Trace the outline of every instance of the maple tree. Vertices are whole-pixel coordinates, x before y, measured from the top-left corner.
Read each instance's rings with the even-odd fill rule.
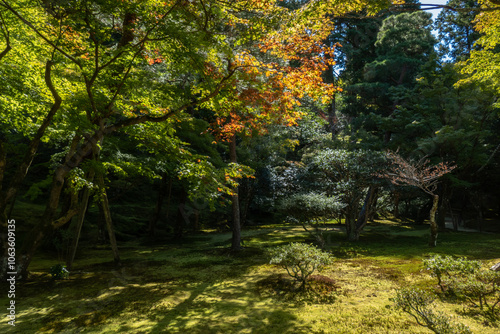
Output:
[[[334,1],[311,1],[296,10],[287,9],[271,1],[262,0],[225,2],[187,1],[183,0],[123,2],[112,0],[45,1],[41,2],[0,0],[1,28],[6,50],[24,41],[14,41],[6,22],[23,27],[40,47],[34,51],[38,58],[50,59],[46,67],[48,75],[57,75],[56,83],[46,80],[46,88],[53,106],[46,123],[40,129],[40,139],[47,130],[70,143],[54,171],[46,208],[40,221],[29,234],[20,253],[20,273],[25,278],[32,256],[47,234],[64,225],[79,211],[76,199],[65,212],[57,213],[65,188],[71,188],[75,170],[85,162],[104,138],[142,124],[168,122],[199,107],[215,110],[220,118],[237,117],[230,114],[238,111],[239,125],[227,133],[244,128],[260,129],[270,121],[293,125],[300,114],[297,108],[303,95],[326,102],[337,87],[322,82],[322,74],[332,63],[333,47],[322,44],[331,27],[324,19],[331,15],[340,15],[365,8],[372,14],[397,1],[368,1],[351,4]],[[31,151],[32,157],[37,149],[36,144]],[[22,174],[26,174],[29,168],[28,163]]]
[[[429,246],[435,247],[438,235],[438,226],[435,217],[439,201],[439,196],[436,192],[437,185],[441,177],[451,172],[456,166],[443,162],[436,165],[429,165],[429,161],[425,157],[415,162],[409,161],[405,159],[398,154],[387,150],[386,156],[391,164],[387,171],[380,176],[386,178],[396,185],[407,185],[419,188],[426,193],[432,196],[433,202],[430,212],[430,234]]]

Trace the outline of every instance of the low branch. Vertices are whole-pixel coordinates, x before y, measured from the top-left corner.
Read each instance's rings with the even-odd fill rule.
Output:
[[[10,35],[4,20],[2,13],[0,11],[0,29],[5,39],[6,47],[1,53],[0,51],[0,60],[11,50],[10,39]]]
[[[30,143],[27,151],[14,177],[13,177],[5,196],[4,201],[9,201],[16,194],[17,190],[24,179],[33,160],[36,153],[42,137],[44,136],[46,130],[51,123],[54,116],[59,109],[62,103],[62,100],[55,88],[51,78],[51,73],[53,64],[51,60],[48,60],[45,68],[45,82],[51,93],[54,99],[54,102],[50,110],[44,119]]]

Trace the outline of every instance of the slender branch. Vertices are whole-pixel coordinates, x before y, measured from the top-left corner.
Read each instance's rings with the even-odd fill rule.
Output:
[[[58,51],[74,63],[81,69],[83,69],[82,65],[77,59],[66,52],[53,42],[47,37],[38,29],[30,22],[26,19],[17,11],[11,6],[9,4],[6,0],[0,0],[3,6],[17,17],[27,26],[46,42],[52,47]]]
[[[109,133],[125,127],[146,122],[161,122],[166,120],[176,114],[189,108],[200,104],[208,101],[212,98],[216,96],[224,86],[225,82],[231,78],[238,68],[238,67],[231,69],[227,75],[220,81],[215,89],[209,94],[202,98],[185,104],[173,111],[171,111],[166,114],[162,116],[157,117],[149,115],[145,115],[134,118],[130,118],[107,127],[106,128],[105,132]]]
[[[10,39],[10,35],[4,20],[2,13],[0,11],[0,29],[5,39],[6,44],[6,48],[0,53],[0,60],[11,50]]]
[[[54,116],[62,104],[62,100],[55,88],[51,78],[51,73],[53,64],[51,60],[48,60],[45,68],[45,82],[51,93],[54,99],[54,102],[50,110],[44,119],[30,143],[28,149],[16,174],[12,179],[5,197],[4,200],[7,201],[15,195],[20,184],[21,184],[25,177],[36,153],[40,142],[47,128],[51,123]]]
[[[491,154],[488,159],[476,172],[477,173],[481,172],[489,163],[491,160],[496,154],[500,149],[500,144],[498,144]]]

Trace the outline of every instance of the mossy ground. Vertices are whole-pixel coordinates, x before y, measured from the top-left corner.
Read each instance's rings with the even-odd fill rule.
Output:
[[[430,333],[427,329],[417,325],[411,317],[395,310],[390,299],[398,287],[414,285],[431,290],[436,283],[422,268],[422,259],[432,253],[462,256],[482,260],[486,265],[500,261],[500,235],[489,234],[449,232],[440,234],[437,248],[426,247],[428,228],[424,226],[412,226],[386,221],[380,221],[367,227],[358,243],[346,243],[344,234],[335,226],[327,236],[329,250],[337,256],[337,260],[315,276],[310,285],[313,291],[303,294],[293,291],[294,283],[290,281],[280,267],[268,264],[266,248],[294,241],[308,241],[308,236],[300,227],[286,226],[267,226],[243,232],[245,249],[236,253],[229,252],[230,233],[202,233],[186,237],[182,242],[144,243],[138,242],[120,243],[122,267],[115,267],[111,261],[111,249],[102,247],[81,249],[68,280],[53,281],[48,273],[49,268],[58,262],[46,254],[40,254],[32,264],[32,278],[27,282],[18,284],[16,292],[16,328],[6,325],[8,319],[3,316],[0,326],[3,333],[273,333]],[[437,300],[440,309],[468,326],[476,333],[498,333],[500,329],[480,315],[471,316],[461,305]],[[6,293],[0,296],[1,305],[7,305]]]

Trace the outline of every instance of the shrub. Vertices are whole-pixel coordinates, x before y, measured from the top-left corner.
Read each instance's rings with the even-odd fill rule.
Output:
[[[50,269],[50,274],[51,274],[53,279],[67,279],[69,276],[69,272],[66,268],[66,266],[61,264],[59,264],[52,266]]]
[[[291,243],[287,245],[278,247],[272,250],[270,263],[280,265],[286,270],[288,274],[296,280],[301,283],[301,288],[305,288],[307,278],[318,269],[332,262],[333,258],[329,253],[324,252],[312,245],[301,243]]]
[[[499,303],[500,305],[500,272],[488,270],[483,270],[464,277],[454,277],[446,282],[453,290],[456,295],[464,298],[468,301],[475,307],[479,307],[480,310],[487,310],[491,316],[496,317],[496,308]]]
[[[469,260],[465,258],[454,258],[450,256],[441,257],[440,255],[435,255],[430,258],[423,261],[426,269],[430,271],[432,276],[436,277],[438,279],[438,283],[442,291],[445,292],[446,285],[443,278],[450,278],[454,276],[466,276],[470,274],[473,274],[478,271],[481,267],[481,262],[477,261]]]
[[[397,290],[396,295],[392,300],[396,305],[396,307],[406,313],[410,314],[416,321],[420,325],[428,328],[438,334],[467,334],[472,333],[468,327],[462,324],[453,324],[450,317],[440,312],[434,310],[431,306],[435,299],[431,294],[420,289],[414,288],[405,288],[403,289]]]
[[[309,193],[300,193],[289,196],[282,199],[278,208],[286,215],[289,221],[295,221],[300,223],[306,231],[314,237],[320,247],[324,249],[325,243],[323,234],[326,230],[325,222],[330,219],[335,219],[340,222],[341,213],[344,206],[337,197],[332,197],[322,193],[311,192]]]

